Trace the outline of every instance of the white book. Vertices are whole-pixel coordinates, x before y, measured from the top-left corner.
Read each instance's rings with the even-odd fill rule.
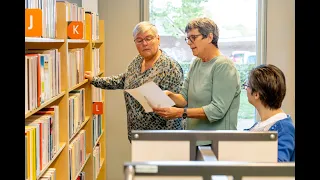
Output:
[[[25,55],[25,113],[26,115],[29,110],[29,104],[28,95],[29,97],[28,88],[29,88],[28,83],[28,59]]]

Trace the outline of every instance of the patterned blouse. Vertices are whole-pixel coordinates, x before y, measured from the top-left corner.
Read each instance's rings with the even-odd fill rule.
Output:
[[[99,77],[97,76],[93,77],[91,84],[99,88],[112,90],[119,89],[131,89],[136,88],[147,82],[152,81],[156,83],[162,90],[169,90],[176,93],[179,93],[183,82],[183,71],[181,67],[178,62],[169,57],[165,52],[161,50],[163,52],[159,58],[155,63],[153,67],[141,73],[141,65],[143,61],[143,56],[137,55],[129,65],[126,71],[116,76],[104,77]],[[152,112],[148,113],[145,112],[143,106],[128,93],[124,91],[124,96],[126,105],[127,113],[127,118],[128,138],[131,142],[131,130],[173,130],[182,129],[181,122],[182,118],[179,118],[171,120],[166,120],[158,115]]]

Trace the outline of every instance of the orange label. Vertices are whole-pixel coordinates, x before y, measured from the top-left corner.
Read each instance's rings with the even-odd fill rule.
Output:
[[[42,10],[40,9],[25,9],[25,36],[28,37],[41,37],[42,35]]]
[[[101,102],[93,102],[93,114],[103,114],[103,103]]]
[[[68,39],[82,39],[83,37],[83,23],[80,21],[70,21],[69,20],[67,29]]]

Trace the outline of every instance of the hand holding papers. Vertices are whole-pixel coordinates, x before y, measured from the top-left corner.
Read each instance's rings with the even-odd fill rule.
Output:
[[[128,89],[124,91],[126,91],[132,96],[142,105],[146,112],[153,112],[152,106],[153,107],[171,107],[175,105],[174,101],[163,92],[158,86],[158,85],[151,81],[144,84],[137,88],[133,89]]]

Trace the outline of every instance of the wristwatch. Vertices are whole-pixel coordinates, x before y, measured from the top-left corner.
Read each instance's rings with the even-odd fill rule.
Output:
[[[182,115],[182,118],[185,119],[187,118],[187,108],[184,108],[184,111]]]

